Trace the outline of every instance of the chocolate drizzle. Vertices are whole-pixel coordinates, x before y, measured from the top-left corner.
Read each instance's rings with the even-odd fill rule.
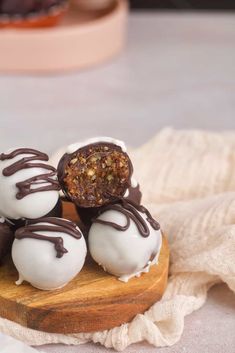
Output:
[[[117,204],[110,204],[102,208],[98,213],[97,217],[101,215],[104,211],[114,210],[119,212],[123,214],[126,218],[126,225],[122,226],[116,223],[96,218],[92,219],[93,223],[98,223],[110,226],[120,231],[125,231],[129,228],[130,224],[131,219],[136,225],[140,234],[144,237],[148,237],[150,233],[149,227],[147,223],[143,217],[138,212],[145,214],[147,218],[148,223],[152,226],[153,229],[157,230],[161,229],[159,223],[154,219],[150,213],[144,206],[136,204],[132,201],[121,198]]]
[[[31,223],[23,227],[18,229],[15,233],[15,238],[21,240],[19,239],[29,238],[47,241],[53,243],[57,254],[56,257],[59,258],[63,257],[64,254],[68,252],[68,250],[64,248],[64,243],[62,237],[52,237],[45,235],[38,234],[37,232],[59,232],[68,234],[76,239],[81,239],[82,235],[76,224],[68,220],[50,217],[44,217],[39,220],[35,223],[29,222]],[[43,223],[49,223],[47,224],[41,224]]]
[[[41,152],[33,149],[25,148],[21,148],[15,150],[8,154],[0,153],[0,161],[8,160],[13,158],[19,155],[29,154],[33,156],[24,157],[3,169],[2,174],[7,177],[11,176],[17,172],[24,169],[33,168],[41,168],[49,171],[48,173],[40,174],[20,182],[16,183],[16,187],[20,190],[17,192],[16,197],[19,200],[30,194],[40,192],[54,190],[60,190],[60,186],[58,180],[54,177],[56,177],[56,170],[54,167],[47,164],[38,162],[35,163],[31,161],[48,161],[48,157],[47,154]],[[34,186],[41,185],[38,187]]]

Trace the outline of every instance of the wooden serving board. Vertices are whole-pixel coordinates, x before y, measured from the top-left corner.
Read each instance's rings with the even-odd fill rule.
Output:
[[[133,278],[127,283],[123,283],[105,272],[89,258],[88,258],[84,267],[78,276],[64,288],[53,291],[41,291],[26,283],[20,286],[14,285],[17,278],[17,273],[10,258],[0,269],[0,316],[7,319],[14,321],[26,327],[47,332],[68,334],[70,333],[89,332],[109,329],[132,320],[137,313],[142,313],[149,308],[152,304],[160,299],[166,287],[168,275],[169,252],[167,240],[164,238],[158,265],[152,266],[150,272],[142,275],[140,278]],[[64,212],[64,216],[73,220],[78,220],[72,204],[65,203]]]

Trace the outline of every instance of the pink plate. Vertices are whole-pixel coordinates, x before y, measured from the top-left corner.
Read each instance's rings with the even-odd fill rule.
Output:
[[[94,11],[82,11],[75,7],[71,7],[60,25],[55,27],[43,29],[0,29],[0,72],[32,72],[36,73],[65,71],[83,68],[99,64],[109,59],[120,52],[123,47],[125,38],[126,23],[128,8],[126,0],[117,0],[114,6],[108,10]]]

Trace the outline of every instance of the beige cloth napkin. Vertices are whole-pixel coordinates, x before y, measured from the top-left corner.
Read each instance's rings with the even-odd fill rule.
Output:
[[[163,231],[167,234],[171,249],[171,261],[169,282],[163,298],[149,309],[144,315],[138,315],[131,323],[106,331],[87,334],[67,335],[45,333],[24,328],[7,320],[0,319],[0,331],[10,335],[32,345],[39,345],[51,343],[78,344],[90,341],[98,342],[107,347],[111,347],[121,351],[132,343],[145,340],[156,346],[171,346],[179,340],[183,332],[185,316],[198,309],[205,303],[208,289],[214,284],[220,282],[225,282],[235,292],[235,133],[212,133],[197,131],[177,131],[170,129],[165,129],[159,133],[148,143],[132,153],[136,173],[144,194],[143,203],[147,205],[155,217],[160,221]]]

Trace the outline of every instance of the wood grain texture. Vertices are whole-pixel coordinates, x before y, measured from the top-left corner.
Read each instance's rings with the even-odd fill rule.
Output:
[[[127,283],[121,282],[114,277],[106,273],[88,257],[85,266],[77,277],[64,288],[54,291],[41,291],[26,283],[18,287],[14,284],[17,279],[17,272],[14,267],[12,262],[9,258],[0,269],[0,316],[16,322],[24,326],[41,331],[66,334],[70,333],[89,332],[108,329],[130,321],[139,313],[143,313],[147,309],[155,302],[160,299],[166,287],[168,274],[169,252],[168,245],[165,237],[159,259],[159,264],[152,267],[149,273],[143,275],[139,278],[133,278]],[[74,220],[76,216],[72,206],[66,203],[64,215]]]

